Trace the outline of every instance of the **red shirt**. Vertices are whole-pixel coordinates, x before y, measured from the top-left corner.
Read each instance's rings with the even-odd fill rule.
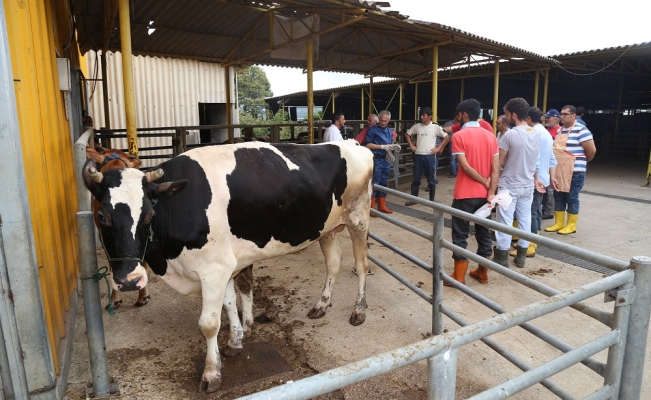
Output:
[[[481,127],[475,127],[473,126],[464,128],[453,135],[452,140],[452,154],[464,154],[469,165],[483,177],[489,177],[492,171],[493,156],[499,154],[498,141],[492,133]],[[454,188],[453,197],[458,200],[472,198],[486,198],[488,195],[488,190],[482,183],[478,182],[471,178],[464,172],[462,168],[459,168],[457,179]]]
[[[562,128],[562,126],[558,125],[560,126],[558,126],[554,128],[547,128],[548,131],[551,135],[554,140],[555,138],[558,133]]]
[[[482,119],[479,120],[480,127],[481,127],[487,130],[492,133],[494,133],[492,125],[490,124],[486,121]],[[458,132],[461,128],[461,126],[459,122],[451,127],[452,132],[454,133]]]
[[[366,140],[366,134],[369,128],[370,127],[365,127],[360,132],[355,138],[355,139],[358,143],[363,144]],[[397,136],[397,133],[394,131],[392,131],[392,139],[395,140]]]

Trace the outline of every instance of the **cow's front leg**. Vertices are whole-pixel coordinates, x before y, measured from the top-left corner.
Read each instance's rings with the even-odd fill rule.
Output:
[[[230,357],[240,354],[242,350],[242,343],[244,335],[242,325],[241,325],[237,311],[236,296],[234,285],[234,280],[230,279],[227,284],[223,307],[226,310],[229,322],[229,339],[227,348],[223,352],[224,355]]]
[[[217,340],[217,336],[220,328],[221,320],[221,311],[226,289],[227,280],[223,279],[211,279],[202,276],[202,310],[199,322],[199,327],[206,340],[207,350],[204,369],[199,389],[205,389],[209,393],[218,390],[221,384],[221,363]]]
[[[355,260],[355,266],[358,278],[358,295],[356,301],[354,310],[350,318],[350,324],[354,326],[361,325],[365,320],[365,311],[367,307],[365,292],[366,279],[368,268],[368,258],[369,252],[367,242],[367,231],[363,227],[368,225],[359,224],[354,227],[349,229],[353,245],[353,249]]]
[[[134,306],[139,307],[141,307],[147,304],[150,298],[148,287],[147,285],[146,287],[138,291],[138,297],[137,301],[134,305]],[[149,266],[145,263],[144,267],[147,271],[148,274],[149,272]]]
[[[239,272],[234,279],[236,289],[240,296],[242,315],[242,323],[245,337],[247,337],[251,332],[253,321],[253,294],[252,290],[253,284],[253,266],[252,264]]]
[[[116,309],[120,307],[122,303],[121,294],[116,285],[113,279],[113,276],[112,271],[109,278],[109,282],[111,283],[111,296],[110,301],[113,305],[113,309]],[[109,305],[108,305],[104,308],[109,311]]]
[[[337,273],[339,272],[341,259],[341,251],[335,235],[330,235],[330,234],[320,239],[319,243],[323,254],[324,254],[327,273],[326,280],[319,300],[310,311],[308,314],[308,318],[317,319],[323,317],[326,313],[326,309],[331,303],[332,292]]]

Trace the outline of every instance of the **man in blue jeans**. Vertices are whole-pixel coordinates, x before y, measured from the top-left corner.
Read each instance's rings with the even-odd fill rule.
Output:
[[[578,220],[579,206],[579,194],[583,186],[588,163],[593,159],[596,153],[596,147],[591,132],[583,125],[577,122],[577,116],[575,107],[571,105],[565,105],[561,111],[560,120],[562,127],[554,141],[554,153],[558,161],[558,166],[556,172],[559,189],[554,191],[555,207],[555,224],[544,230],[548,232],[556,232],[560,234],[570,234],[576,232],[576,225]],[[565,224],[565,214],[566,210],[568,215],[567,222]]]
[[[424,173],[428,182],[429,194],[429,200],[434,201],[436,186],[436,182],[434,174],[434,170],[436,166],[436,154],[440,152],[448,142],[448,134],[436,123],[432,122],[432,110],[427,107],[421,109],[420,115],[421,123],[416,124],[409,129],[405,135],[406,140],[413,153],[413,175],[414,179],[411,186],[411,195],[418,197],[422,177]],[[408,200],[404,205],[413,207],[416,203]],[[442,139],[441,144],[437,143],[438,138]],[[415,138],[416,144],[412,143]]]

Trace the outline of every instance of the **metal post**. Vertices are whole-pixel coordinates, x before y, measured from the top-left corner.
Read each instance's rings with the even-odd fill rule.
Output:
[[[536,107],[538,106],[539,90],[539,75],[537,70],[535,71],[534,72],[534,91],[533,106]]]
[[[399,170],[400,150],[396,150],[395,152],[394,150],[395,161],[393,166],[394,176],[394,187],[397,191],[399,187],[399,174],[400,174]],[[398,137],[398,141],[399,143],[399,139]]]
[[[119,0],[119,14],[123,77],[124,94],[128,149],[129,154],[138,156],[137,131],[135,99],[135,89],[132,62],[132,51],[131,38],[129,0]]]
[[[373,112],[373,77],[371,74],[370,78],[369,89],[369,114],[372,114]]]
[[[414,109],[415,114],[413,119],[418,120],[419,118],[418,99],[418,82],[416,82],[414,83],[415,87],[414,90],[415,90]]]
[[[2,340],[0,346],[4,346],[6,357],[1,357],[0,368],[0,375],[7,397],[16,399],[29,398],[29,393],[23,360],[23,353],[21,349],[20,341],[13,302],[11,289],[9,285],[7,266],[4,249],[4,244],[2,236],[2,229],[0,229],[0,336]],[[0,216],[0,227],[2,227],[2,220]]]
[[[432,329],[433,335],[440,335],[443,331],[443,325],[442,314],[440,307],[443,303],[443,282],[442,278],[444,262],[444,249],[440,243],[444,238],[443,234],[444,230],[444,215],[442,210],[433,209],[433,266],[433,292],[432,297],[433,301],[432,308]]]
[[[638,256],[631,259],[630,267],[635,273],[634,281],[635,291],[635,296],[631,307],[622,372],[619,400],[640,399],[645,356],[649,326],[649,319],[651,311],[651,257]]]
[[[403,101],[404,83],[401,82],[399,85],[399,114],[398,112],[399,125],[396,126],[397,132],[402,132],[403,130],[401,124],[402,124],[403,116]],[[399,143],[400,139],[398,139]],[[398,187],[397,185],[396,188]]]
[[[617,397],[620,389],[622,366],[626,344],[626,339],[631,308],[635,291],[633,284],[626,284],[617,290],[614,313],[611,328],[620,332],[616,344],[609,348],[604,378],[604,385],[610,385],[612,388],[613,398]]]
[[[465,85],[465,78],[461,78],[461,82],[460,97],[460,101],[461,103],[464,99]]]
[[[314,106],[313,89],[313,40],[310,36],[310,38],[306,39],[307,45],[307,95],[308,117],[308,144],[314,144],[314,119],[313,110]]]
[[[103,102],[104,114],[104,128],[110,129],[110,121],[109,98],[108,92],[107,71],[107,63],[106,56],[103,51],[101,56],[97,56],[101,59],[102,81]],[[102,147],[107,148],[111,148],[111,139],[107,138],[103,138],[101,141]]]
[[[93,281],[93,275],[98,273],[95,237],[95,229],[92,212],[84,211],[76,213],[78,232],[79,247],[80,277],[82,285],[87,336],[94,392],[97,397],[109,394],[109,382],[104,333],[100,296],[99,283]]]
[[[361,110],[360,119],[364,120],[364,116],[365,110],[364,103],[365,93],[364,95],[365,90],[363,86],[361,89]]]
[[[438,119],[438,71],[439,47],[434,45],[433,49],[432,60],[432,106],[431,104],[432,112],[432,121],[437,123]]]
[[[332,112],[334,116],[334,114],[336,109],[335,100],[335,92],[333,92],[331,93],[332,99]]]
[[[492,122],[493,132],[497,132],[496,126],[497,118],[499,114],[499,83],[499,59],[496,59],[494,69],[494,85],[493,108],[493,115]]]
[[[623,90],[623,85],[624,77],[622,74],[620,85],[618,98],[617,109],[616,117],[615,130],[615,134],[618,134],[619,128],[621,105]]]
[[[89,140],[93,132],[92,128],[85,131],[75,143],[73,147],[73,153],[74,169],[76,185],[77,202],[79,211],[91,211],[91,198],[90,193],[86,188],[82,174],[83,167],[87,159],[86,153],[86,149],[88,146]]]
[[[458,348],[454,348],[428,359],[428,400],[455,400],[456,377],[458,353]]]
[[[544,82],[543,93],[543,97],[542,110],[547,110],[548,90],[549,78],[549,74],[550,70],[546,68],[545,73]]]
[[[232,125],[232,109],[231,88],[231,84],[230,73],[231,67],[226,65],[225,70],[225,77],[226,83],[225,81],[226,93],[226,108],[227,106],[226,112],[227,124],[229,125],[228,130],[228,143],[234,143],[234,133]]]

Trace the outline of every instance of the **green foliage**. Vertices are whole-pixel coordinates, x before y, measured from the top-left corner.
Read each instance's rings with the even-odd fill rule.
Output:
[[[238,94],[238,102],[240,109],[240,119],[242,122],[242,113],[249,114],[252,118],[256,119],[264,117],[264,111],[267,107],[264,98],[273,96],[269,82],[264,71],[258,66],[253,65],[238,72],[237,76]]]

